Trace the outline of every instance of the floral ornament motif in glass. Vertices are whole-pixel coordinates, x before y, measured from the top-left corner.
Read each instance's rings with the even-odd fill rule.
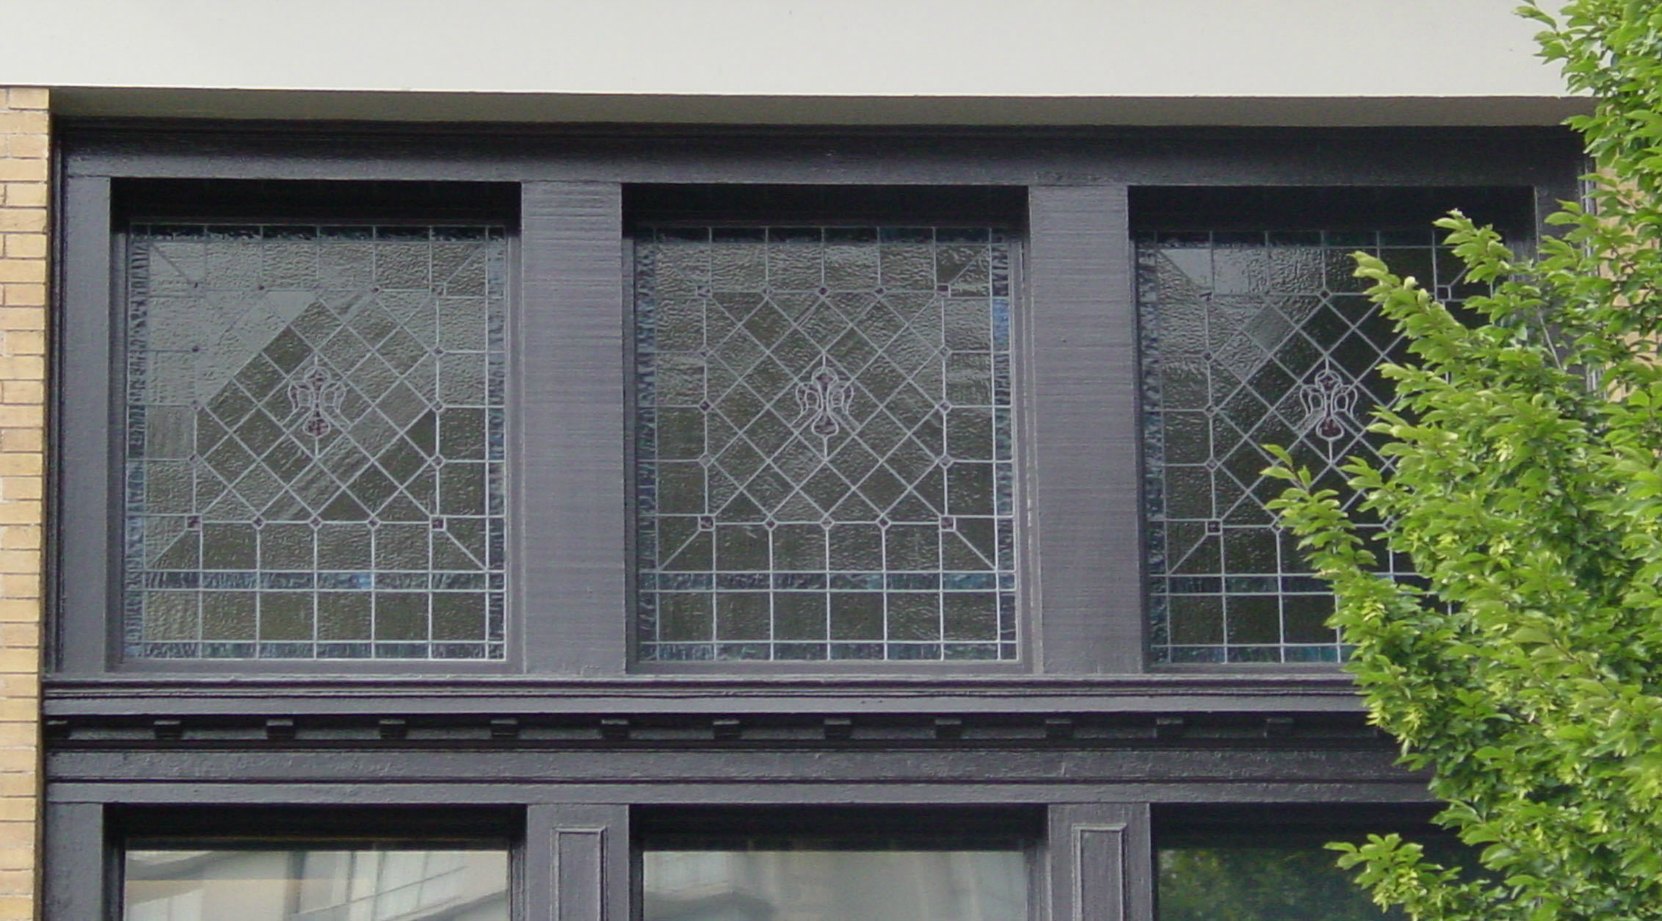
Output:
[[[855,426],[850,415],[854,391],[853,383],[843,378],[822,356],[821,365],[808,379],[797,384],[795,394],[800,413],[791,426],[801,432],[811,432],[821,438],[823,451],[829,455],[829,440],[845,429],[852,430]]]
[[[300,429],[314,439],[323,438],[339,423],[330,420],[338,419],[346,387],[315,358],[308,372],[289,383],[288,394],[293,413],[300,417]]]
[[[1301,388],[1299,397],[1306,414],[1302,431],[1311,432],[1331,444],[1346,434],[1358,399],[1358,389],[1354,382],[1347,381],[1337,369],[1330,365],[1320,369]]]

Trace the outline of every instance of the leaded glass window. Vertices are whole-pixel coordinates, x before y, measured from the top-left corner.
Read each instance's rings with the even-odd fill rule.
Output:
[[[663,228],[645,231],[636,250],[636,470],[639,656],[644,660],[1011,659],[1017,655],[1012,446],[1010,248],[1004,234],[990,229],[875,227]]]
[[[125,650],[131,656],[169,658],[394,658],[499,659],[504,656],[504,388],[505,230],[496,226],[140,225],[131,227],[126,310]]]
[[[1380,254],[1398,274],[1413,275],[1447,302],[1463,293],[1460,262],[1428,229],[1402,232],[1164,233],[1141,235],[1137,242],[1143,371],[1144,445],[1152,654],[1156,662],[1335,662],[1346,654],[1326,620],[1332,611],[1332,597],[1310,573],[1290,535],[1279,528],[1266,506],[1285,486],[1261,474],[1272,461],[1262,444],[1288,445],[1299,463],[1319,472],[1319,487],[1343,487],[1337,466],[1352,455],[1379,464],[1378,437],[1366,432],[1372,408],[1391,399],[1390,385],[1378,372],[1379,363],[1407,358],[1405,343],[1363,294],[1365,283],[1354,278],[1353,251]],[[1341,488],[1348,509],[1377,537],[1378,526],[1355,508],[1358,499]],[[1404,561],[1382,553],[1385,572],[1406,576]]]

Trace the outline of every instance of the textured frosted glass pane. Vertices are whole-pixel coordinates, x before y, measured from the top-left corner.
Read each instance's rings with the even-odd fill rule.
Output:
[[[1356,886],[1349,873],[1335,866],[1335,855],[1322,846],[1328,837],[1161,848],[1158,853],[1158,921],[1214,921],[1225,918],[1235,921],[1378,921],[1403,917],[1398,911],[1382,915],[1364,890]]]
[[[130,234],[126,395],[125,650],[131,656],[155,658],[502,658],[503,654],[504,402],[505,233],[497,227],[181,226],[137,225]]]
[[[444,850],[230,849],[226,850],[133,850],[126,853],[123,907],[124,921],[401,921],[420,918],[444,918],[448,921],[509,921],[508,853],[494,850]]]
[[[1010,349],[1010,244],[995,230],[938,228],[699,228],[655,230],[636,249],[636,418],[640,655],[649,660],[752,659],[1010,659],[1016,656]]]
[[[644,852],[644,921],[770,921],[1026,921],[1029,917],[1027,864],[1021,851],[795,850],[703,851],[648,851]]]
[[[1354,455],[1380,464],[1379,437],[1366,432],[1370,410],[1392,396],[1377,366],[1407,358],[1406,345],[1363,294],[1349,254],[1360,248],[1381,255],[1453,304],[1467,291],[1448,252],[1427,229],[1410,233],[1197,233],[1144,235],[1137,244],[1143,382],[1145,486],[1148,521],[1152,655],[1158,662],[1336,662],[1347,653],[1323,622],[1333,607],[1324,585],[1310,577],[1292,538],[1278,528],[1266,506],[1285,485],[1261,476],[1271,461],[1262,444],[1288,445],[1299,464],[1317,472],[1320,488],[1343,484],[1337,465]],[[1387,553],[1385,572],[1403,575]]]

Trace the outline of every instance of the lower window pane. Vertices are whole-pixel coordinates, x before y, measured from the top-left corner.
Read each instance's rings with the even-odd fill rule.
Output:
[[[128,850],[125,863],[124,918],[128,921],[393,921],[418,918],[451,921],[509,921],[509,877],[507,852],[499,850],[342,849],[334,848],[239,848],[211,850]]]
[[[1324,842],[1345,836],[1299,835],[1265,837],[1209,836],[1204,842],[1176,843],[1158,850],[1158,921],[1378,921],[1382,918],[1401,918],[1399,913],[1384,915],[1352,880],[1352,874],[1336,867],[1337,854],[1324,848]]]
[[[644,853],[644,921],[768,921],[775,918],[793,921],[1025,921],[1028,917],[1028,873],[1025,853],[1019,850],[904,850],[760,849],[709,851],[656,850]]]

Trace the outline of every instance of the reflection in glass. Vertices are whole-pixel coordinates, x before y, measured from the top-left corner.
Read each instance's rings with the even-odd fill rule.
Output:
[[[403,921],[420,917],[424,921],[508,921],[508,855],[501,850],[319,849],[260,849],[182,850],[128,850],[125,863],[124,921]]]
[[[1241,840],[1195,846],[1164,847],[1158,851],[1158,921],[1381,921],[1401,914],[1383,914],[1351,879],[1351,874],[1336,867],[1337,854],[1323,849],[1325,838],[1300,836],[1269,845]]]
[[[771,659],[1006,660],[1016,658],[1011,337],[1011,245],[999,231],[985,228],[721,227],[655,229],[637,246],[635,418],[639,649],[646,660]]]
[[[1028,872],[1024,853],[1018,850],[788,850],[698,851],[648,850],[644,855],[644,921],[1025,921],[1028,917]]]

